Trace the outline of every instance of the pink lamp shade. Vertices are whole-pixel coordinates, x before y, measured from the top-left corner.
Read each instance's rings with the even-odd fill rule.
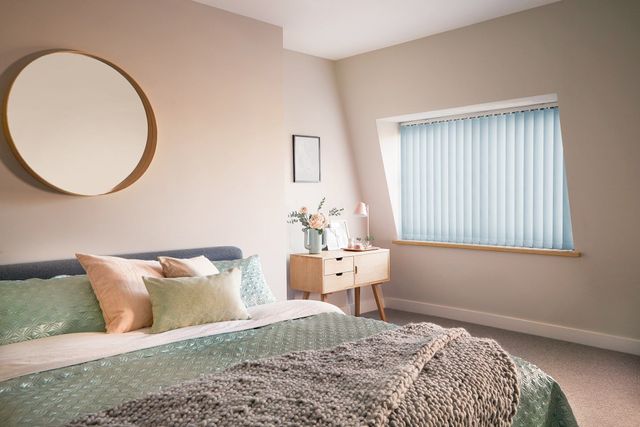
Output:
[[[356,207],[353,213],[357,216],[364,217],[368,217],[369,213],[367,204],[363,202],[359,202]]]

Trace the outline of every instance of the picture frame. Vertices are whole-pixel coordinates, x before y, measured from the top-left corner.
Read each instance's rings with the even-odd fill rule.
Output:
[[[319,183],[321,180],[321,160],[320,137],[316,136],[300,135],[292,135],[293,153],[293,182],[300,183]]]
[[[325,229],[326,235],[327,250],[334,250],[343,249],[348,247],[348,243],[350,236],[347,221],[345,220],[338,220],[334,221],[331,221],[329,225],[330,226]]]
[[[336,250],[340,249],[338,242],[338,236],[337,238],[336,230],[334,230],[329,227],[325,228],[327,250]]]

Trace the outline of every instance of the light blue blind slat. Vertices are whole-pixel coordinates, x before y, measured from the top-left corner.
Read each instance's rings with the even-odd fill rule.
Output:
[[[401,234],[402,239],[554,249],[573,249],[573,242],[558,107],[425,124],[401,126]]]
[[[480,122],[477,118],[472,121],[472,169],[471,173],[472,177],[472,236],[471,243],[480,241],[481,206],[480,199],[481,178],[480,169],[481,162],[480,153]]]
[[[462,183],[464,195],[463,216],[464,214],[464,224],[463,243],[469,243],[472,241],[472,211],[473,195],[472,191],[473,187],[472,174],[472,160],[473,156],[472,145],[472,125],[471,121],[462,121],[463,129],[463,170],[462,172],[464,181]]]

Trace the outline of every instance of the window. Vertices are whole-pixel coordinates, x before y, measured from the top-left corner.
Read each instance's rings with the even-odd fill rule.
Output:
[[[402,123],[400,130],[400,235],[402,240],[409,240],[546,249],[570,250],[574,249],[558,107],[546,105],[526,110],[486,113],[479,116],[418,123]]]

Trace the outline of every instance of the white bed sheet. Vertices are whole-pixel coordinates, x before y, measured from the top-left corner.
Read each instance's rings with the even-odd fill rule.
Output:
[[[0,346],[0,381],[34,373],[73,365],[133,351],[139,350],[184,340],[256,328],[283,321],[324,313],[343,313],[337,306],[318,301],[306,300],[289,300],[248,308],[252,319],[213,323],[187,327],[151,335],[148,328],[121,334],[91,333],[80,333],[66,334]]]

